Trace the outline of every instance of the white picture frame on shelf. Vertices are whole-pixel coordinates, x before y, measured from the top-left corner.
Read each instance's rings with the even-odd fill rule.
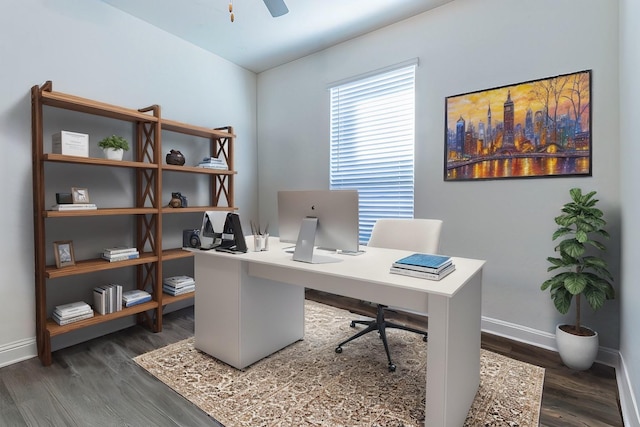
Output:
[[[79,203],[90,203],[89,194],[88,189],[86,188],[72,187],[71,190],[72,196],[72,200],[74,204]]]

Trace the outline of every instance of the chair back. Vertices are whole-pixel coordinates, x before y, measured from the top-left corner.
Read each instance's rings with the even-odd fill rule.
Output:
[[[400,249],[424,253],[437,254],[439,250],[440,235],[443,221],[435,219],[380,219],[374,224],[368,246],[395,249]]]

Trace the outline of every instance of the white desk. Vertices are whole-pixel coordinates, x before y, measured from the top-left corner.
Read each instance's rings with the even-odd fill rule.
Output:
[[[481,289],[483,261],[453,257],[457,270],[439,282],[390,274],[389,267],[396,260],[412,252],[377,248],[366,248],[366,253],[358,256],[334,256],[343,258],[343,262],[327,264],[310,264],[293,261],[283,248],[289,246],[272,237],[269,251],[234,254],[195,250],[195,347],[239,369],[243,368],[302,338],[304,334],[304,287],[378,303],[429,313],[429,333],[425,425],[431,427],[447,426],[458,427],[462,425],[477,391],[480,376],[481,304]],[[252,238],[246,242],[249,250],[253,249]]]

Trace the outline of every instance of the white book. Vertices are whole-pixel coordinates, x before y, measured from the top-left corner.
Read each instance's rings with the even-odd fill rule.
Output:
[[[136,253],[138,252],[137,248],[133,247],[123,246],[117,246],[113,247],[104,248],[103,253],[111,255],[119,254],[132,253]]]
[[[102,287],[96,287],[93,291],[94,301],[94,305],[95,311],[102,315],[106,314],[106,311],[105,300],[106,302],[105,293],[106,290]]]
[[[55,316],[54,315],[54,320],[61,326],[65,325],[90,318],[92,318],[94,314],[92,310],[91,312],[83,314],[83,315],[71,317],[72,318],[59,318]]]
[[[51,210],[60,211],[64,211],[85,210],[93,210],[97,209],[97,205],[90,203],[76,203],[74,204],[58,204],[51,206]]]
[[[452,264],[444,270],[439,273],[431,273],[404,268],[394,267],[392,266],[390,269],[390,273],[432,280],[439,280],[443,278],[448,275],[455,270],[455,266],[456,265]]]
[[[123,301],[127,302],[127,301],[131,300],[142,299],[140,298],[150,297],[149,293],[143,290],[131,290],[123,292],[122,297]]]
[[[176,276],[165,278],[163,284],[173,287],[178,288],[195,284],[194,278],[187,276]]]
[[[173,296],[180,295],[188,293],[195,291],[195,285],[191,285],[193,286],[190,286],[178,289],[165,286],[163,288],[163,292]]]
[[[136,259],[139,258],[139,254],[140,253],[137,252],[133,253],[127,253],[123,254],[111,255],[107,256],[103,253],[101,257],[105,260],[111,262],[123,261],[132,259]]]
[[[53,311],[65,316],[70,315],[81,313],[85,313],[91,310],[91,307],[86,302],[82,301],[77,301],[79,302],[75,302],[56,306]]]

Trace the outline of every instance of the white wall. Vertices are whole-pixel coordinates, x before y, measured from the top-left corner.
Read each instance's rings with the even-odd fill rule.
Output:
[[[7,4],[0,15],[0,56],[2,63],[0,70],[0,134],[4,156],[0,174],[2,178],[5,204],[2,216],[4,240],[0,248],[0,270],[4,273],[0,290],[0,366],[35,354],[35,325],[31,154],[30,87],[52,79],[54,90],[132,108],[139,108],[159,103],[164,117],[207,127],[233,125],[238,136],[236,148],[236,204],[249,219],[257,210],[256,175],[256,78],[255,74],[172,36],[101,2],[77,0],[24,0]]]
[[[259,203],[261,216],[275,224],[277,216],[276,194],[279,189],[328,188],[329,130],[329,101],[327,87],[329,83],[418,57],[420,62],[416,77],[416,180],[415,217],[444,218],[441,250],[445,253],[487,260],[483,288],[483,328],[553,348],[555,325],[565,320],[556,312],[548,293],[539,291],[540,284],[548,277],[546,257],[554,254],[551,236],[556,227],[553,219],[569,197],[569,189],[575,186],[597,191],[612,235],[608,257],[615,276],[619,278],[620,232],[618,85],[617,3],[606,0],[534,0],[528,1],[490,0],[481,1],[457,0],[434,10],[258,75]],[[525,179],[470,182],[443,182],[444,100],[446,96],[584,70],[593,69],[593,177]],[[595,317],[588,310],[582,321],[599,331],[603,348],[617,349],[619,345],[619,299],[608,303]]]
[[[636,161],[640,156],[640,147],[637,141],[637,119],[640,114],[637,97],[640,92],[640,80],[637,75],[640,68],[640,53],[637,44],[640,39],[640,29],[637,24],[640,14],[640,3],[635,0],[620,0],[620,117],[621,175],[620,192],[623,196],[622,211],[622,224],[624,231],[622,238],[622,258],[621,278],[623,285],[620,292],[621,308],[620,350],[621,366],[618,377],[623,414],[627,414],[624,425],[640,427],[640,414],[637,406],[640,401],[640,342],[636,328],[640,323],[640,313],[638,309],[640,298],[640,283],[635,265],[640,255],[640,249],[637,244],[640,239],[640,227],[637,222],[640,217],[640,201],[637,196],[639,192],[637,187],[640,176]]]

